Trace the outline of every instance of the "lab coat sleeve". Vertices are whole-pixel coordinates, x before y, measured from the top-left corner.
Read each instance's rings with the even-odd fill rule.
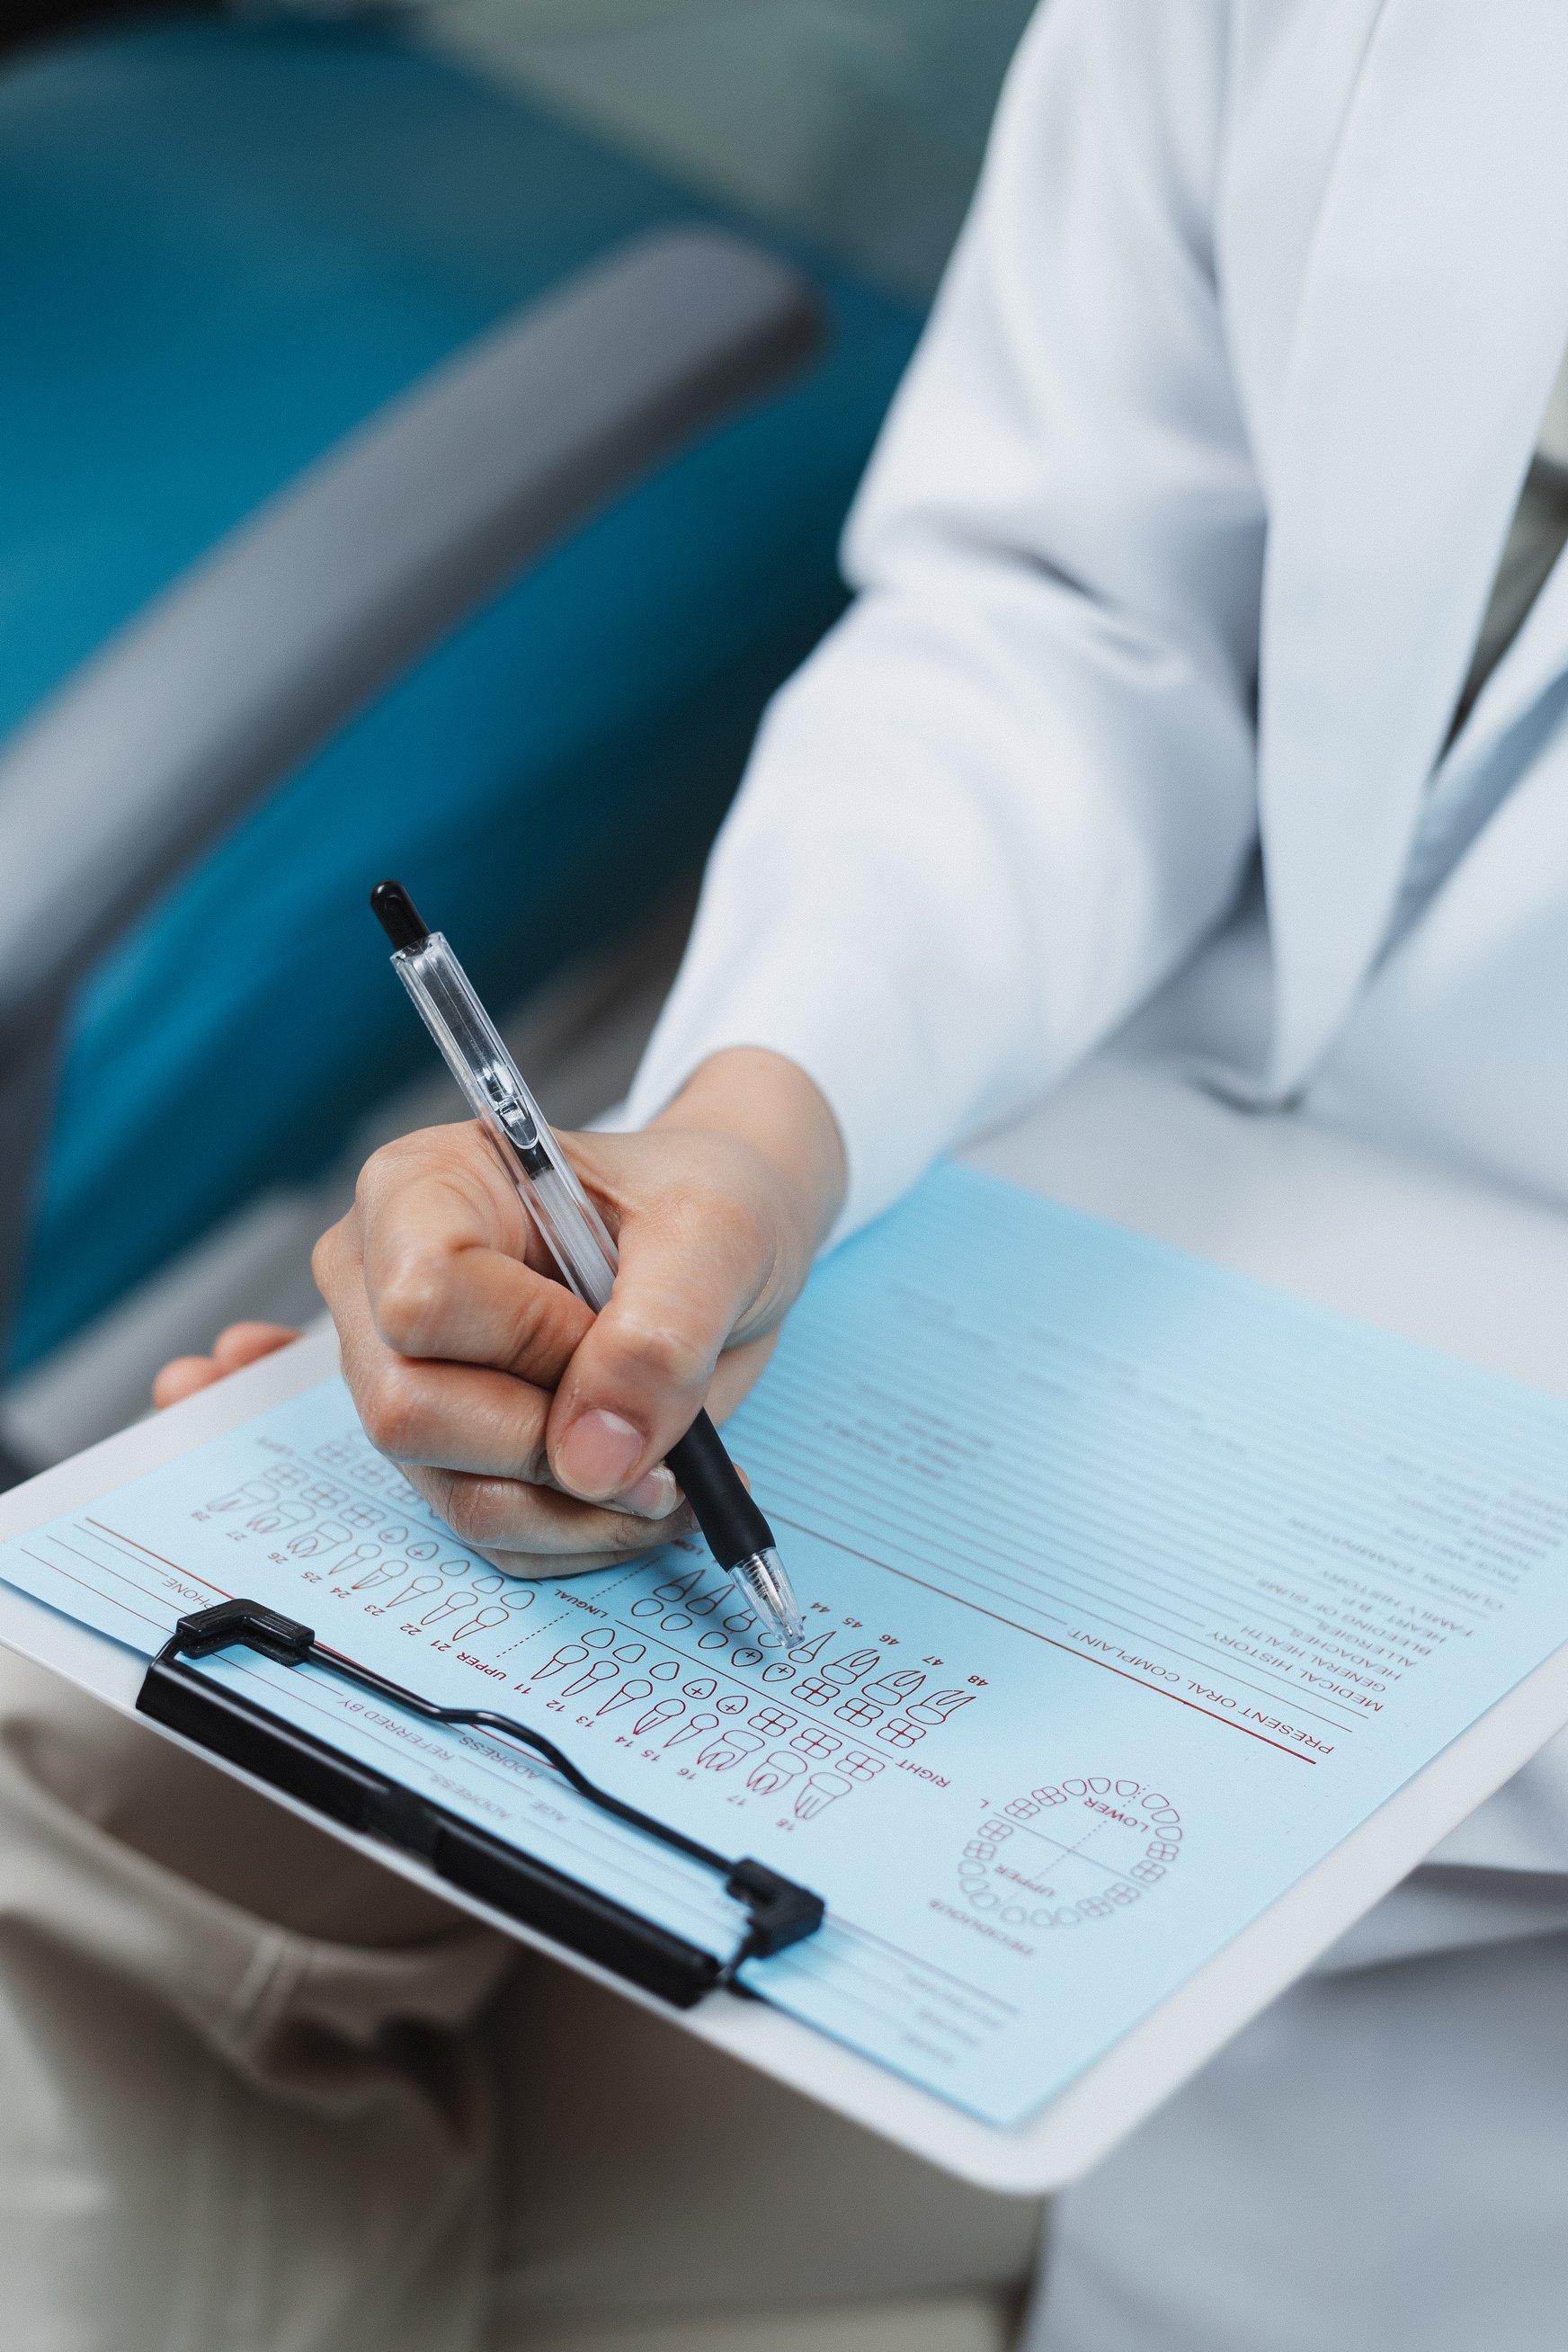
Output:
[[[843,1234],[894,1200],[940,1150],[996,1120],[1057,1080],[1181,962],[1235,898],[1256,837],[1252,703],[1262,537],[1261,502],[1227,368],[1209,223],[1222,143],[1226,11],[1215,0],[1152,9],[1146,0],[1052,0],[1031,27],[1009,77],[972,215],[850,519],[844,551],[857,601],[767,712],[746,779],[710,860],[691,944],[627,1105],[632,1124],[651,1118],[704,1057],[727,1045],[764,1045],[812,1075],[840,1121],[851,1175]]]

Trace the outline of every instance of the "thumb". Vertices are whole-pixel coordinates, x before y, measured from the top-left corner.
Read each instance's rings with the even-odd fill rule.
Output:
[[[560,1382],[547,1428],[547,1450],[553,1475],[567,1490],[592,1500],[622,1495],[658,1462],[689,1428],[703,1404],[720,1353],[767,1281],[768,1268],[755,1224],[738,1207],[709,1197],[700,1210],[671,1199],[621,1220],[620,1265],[611,1299],[581,1341]]]

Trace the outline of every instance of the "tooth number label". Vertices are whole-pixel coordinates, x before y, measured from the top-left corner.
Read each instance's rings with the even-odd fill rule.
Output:
[[[959,1889],[972,1907],[1009,1926],[1046,1930],[1093,1924],[1124,1913],[1159,1885],[1180,1859],[1184,1831],[1179,1811],[1163,1791],[1136,1780],[1096,1775],[1040,1785],[987,1817],[965,1845],[958,1864]]]

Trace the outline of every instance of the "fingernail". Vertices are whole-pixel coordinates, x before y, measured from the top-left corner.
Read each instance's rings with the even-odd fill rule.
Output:
[[[667,1466],[658,1464],[630,1488],[615,1498],[616,1507],[648,1519],[662,1519],[677,1507],[681,1498],[678,1482]]]
[[[641,1433],[621,1416],[601,1409],[588,1409],[580,1413],[571,1423],[557,1445],[555,1469],[563,1483],[578,1495],[594,1499],[610,1499],[620,1495],[645,1442]]]

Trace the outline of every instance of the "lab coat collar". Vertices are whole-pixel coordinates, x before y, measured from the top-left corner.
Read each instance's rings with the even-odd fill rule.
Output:
[[[1379,948],[1394,900],[1425,784],[1440,752],[1568,330],[1568,168],[1563,158],[1563,92],[1568,89],[1568,12],[1560,0],[1515,0],[1500,10],[1465,0],[1385,0],[1348,110],[1304,276],[1284,394],[1265,579],[1260,684],[1259,799],[1276,992],[1268,1094],[1278,1100],[1297,1093],[1337,1029]]]
[[[1446,787],[1463,793],[1474,784],[1515,729],[1561,679],[1568,667],[1568,553],[1562,553],[1541,588],[1508,652],[1491,674],[1459,734],[1446,752],[1438,771]]]

